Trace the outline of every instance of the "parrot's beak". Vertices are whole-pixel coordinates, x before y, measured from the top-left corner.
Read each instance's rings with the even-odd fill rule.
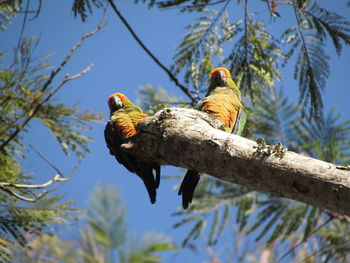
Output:
[[[113,97],[113,102],[114,106],[118,108],[122,108],[123,106],[122,102],[120,98],[116,96]]]
[[[218,87],[219,86],[226,86],[227,84],[227,78],[224,71],[220,70],[218,70],[215,75],[215,81]]]
[[[123,105],[121,99],[117,96],[111,96],[108,102],[111,112],[112,112],[119,109],[123,107]]]

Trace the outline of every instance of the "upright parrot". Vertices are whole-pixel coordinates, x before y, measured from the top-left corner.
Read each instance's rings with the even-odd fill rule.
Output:
[[[246,121],[246,117],[244,107],[241,102],[241,94],[231,77],[230,72],[225,68],[219,68],[221,67],[213,69],[210,73],[210,84],[206,94],[206,97],[200,101],[196,107],[196,109],[207,113],[217,118],[224,126],[227,132],[239,135],[242,133]],[[187,209],[189,205],[192,201],[194,192],[202,173],[191,170],[188,170],[181,184],[178,194],[182,196],[182,205],[184,209]]]
[[[156,202],[156,190],[159,186],[160,180],[160,164],[138,160],[135,156],[122,150],[120,146],[129,138],[138,134],[137,126],[140,121],[149,115],[143,113],[141,109],[133,104],[126,96],[120,93],[115,93],[110,96],[108,102],[110,113],[110,119],[105,128],[104,134],[106,142],[110,152],[110,154],[115,156],[116,160],[120,163],[132,173],[134,173],[142,179],[148,192],[150,200],[152,204]],[[155,169],[155,178],[153,172]]]

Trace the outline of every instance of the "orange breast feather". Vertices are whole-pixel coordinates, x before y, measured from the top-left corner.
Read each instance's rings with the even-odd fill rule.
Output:
[[[217,101],[208,99],[204,99],[202,104],[200,108],[200,110],[205,112],[213,116],[223,123],[228,132],[232,132],[234,126],[236,122],[238,114],[238,110],[237,107],[228,101],[221,101],[223,100]]]
[[[135,115],[123,114],[123,115],[116,118],[114,122],[113,121],[115,130],[125,138],[129,137],[134,136],[138,133],[137,126],[140,120],[148,116],[146,115],[148,114],[139,114]]]

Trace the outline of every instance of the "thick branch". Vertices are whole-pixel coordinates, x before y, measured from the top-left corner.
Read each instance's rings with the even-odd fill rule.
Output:
[[[213,128],[220,128],[220,124],[209,115],[195,110],[174,108],[169,108],[158,113],[153,117],[145,119],[139,123],[140,134],[130,139],[129,143],[121,146],[127,151],[132,153],[141,159],[155,161],[165,165],[172,165],[191,169],[206,173],[223,180],[242,185],[253,189],[304,202],[319,208],[350,216],[350,171],[345,167],[341,167],[289,151],[285,152],[283,156],[265,153],[258,150],[259,146],[256,142]]]

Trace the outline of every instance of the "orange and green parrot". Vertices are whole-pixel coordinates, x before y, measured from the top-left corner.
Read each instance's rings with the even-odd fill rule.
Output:
[[[241,135],[246,121],[246,116],[244,107],[241,102],[241,93],[232,79],[229,71],[225,68],[218,67],[210,72],[210,85],[207,91],[205,98],[200,101],[196,107],[199,110],[207,113],[218,119],[224,126],[227,132]],[[193,198],[194,192],[202,173],[191,170],[188,170],[181,184],[178,194],[182,196],[182,205],[184,209],[187,209]]]
[[[152,204],[156,202],[156,190],[159,186],[160,180],[160,164],[138,160],[135,156],[122,150],[120,146],[129,138],[138,134],[137,126],[139,121],[147,117],[148,115],[142,112],[140,108],[136,106],[124,95],[120,93],[115,93],[110,96],[108,102],[110,113],[110,119],[105,127],[104,136],[111,155],[115,156],[116,160],[120,163],[132,173],[134,173],[142,179],[146,187],[150,200]],[[155,172],[155,178],[154,175],[154,170]]]

